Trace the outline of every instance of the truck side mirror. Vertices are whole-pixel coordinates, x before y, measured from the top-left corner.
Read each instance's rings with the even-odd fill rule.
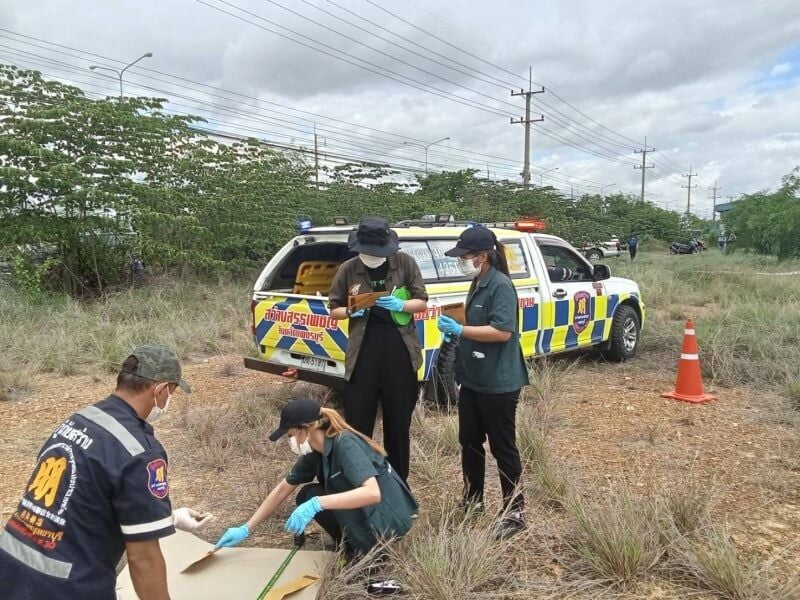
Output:
[[[602,264],[595,264],[593,270],[593,281],[601,281],[609,279],[611,276],[610,268],[606,265]]]

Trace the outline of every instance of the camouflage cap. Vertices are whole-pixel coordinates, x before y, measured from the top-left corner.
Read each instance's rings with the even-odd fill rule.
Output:
[[[131,355],[136,357],[138,364],[135,374],[145,379],[175,383],[186,393],[191,393],[191,388],[182,378],[182,371],[179,358],[175,352],[166,346],[156,345],[143,345],[136,348]]]

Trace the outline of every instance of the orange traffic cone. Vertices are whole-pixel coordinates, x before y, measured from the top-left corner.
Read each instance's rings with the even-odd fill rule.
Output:
[[[688,319],[685,328],[685,332],[678,369],[676,387],[674,391],[661,394],[661,397],[694,403],[698,403],[715,400],[716,396],[704,393],[695,329],[693,321]]]

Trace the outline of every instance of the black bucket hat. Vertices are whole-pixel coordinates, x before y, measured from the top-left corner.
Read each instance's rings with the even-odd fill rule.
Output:
[[[388,257],[396,254],[399,249],[399,241],[396,233],[390,229],[388,221],[379,217],[365,217],[360,220],[357,230],[350,234],[348,244],[351,251],[377,257]]]
[[[445,252],[445,255],[449,257],[461,257],[471,252],[482,252],[494,250],[496,242],[496,236],[492,231],[482,226],[473,226],[463,231],[459,238],[455,247]]]
[[[270,441],[276,441],[285,435],[288,429],[315,422],[321,418],[320,404],[314,400],[307,398],[298,398],[291,401],[281,410],[279,427],[268,436]]]

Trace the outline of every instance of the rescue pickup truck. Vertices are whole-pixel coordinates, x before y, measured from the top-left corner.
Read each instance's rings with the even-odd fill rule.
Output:
[[[623,361],[635,357],[646,312],[640,289],[634,281],[611,276],[608,266],[589,262],[584,255],[559,237],[525,231],[515,223],[491,223],[487,225],[506,246],[511,275],[518,294],[520,342],[525,357],[548,355],[588,347],[598,347],[609,359]],[[338,265],[353,256],[346,243],[353,225],[313,227],[308,227],[291,240],[268,262],[255,283],[252,298],[252,334],[259,358],[245,358],[246,368],[294,377],[340,390],[344,388],[344,358],[348,337],[348,320],[337,321],[330,316],[327,295]],[[442,405],[454,402],[457,389],[453,377],[453,361],[457,340],[444,343],[436,324],[443,305],[464,302],[471,282],[461,274],[456,259],[444,256],[468,224],[453,222],[407,221],[394,226],[402,251],[412,256],[419,265],[429,295],[428,310],[414,315],[424,360],[417,376],[428,400]]]

